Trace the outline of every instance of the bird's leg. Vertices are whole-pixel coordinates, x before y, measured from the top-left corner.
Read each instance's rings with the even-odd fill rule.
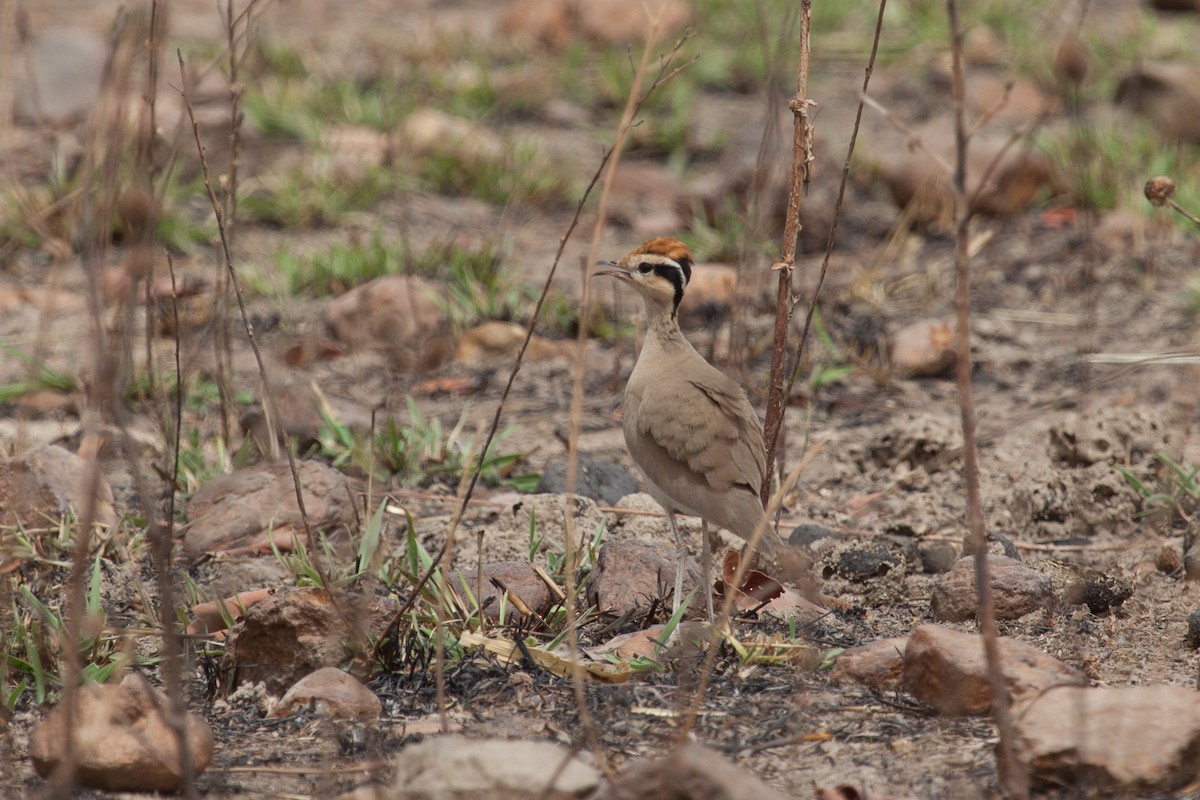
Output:
[[[676,523],[674,513],[668,509],[667,514],[669,526],[675,538],[677,566],[672,604],[672,615],[678,610],[682,599],[683,587],[683,579],[687,554],[685,543]]]
[[[712,585],[712,545],[710,540],[707,520],[702,520],[702,574],[703,586],[709,622],[714,620]]]

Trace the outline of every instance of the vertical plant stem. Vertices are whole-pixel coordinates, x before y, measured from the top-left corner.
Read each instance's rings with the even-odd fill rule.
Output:
[[[778,274],[775,323],[773,333],[771,368],[764,431],[766,466],[760,497],[765,507],[770,496],[776,459],[776,446],[782,425],[786,398],[784,392],[784,361],[787,348],[787,333],[794,303],[791,291],[791,283],[801,227],[799,215],[802,194],[812,157],[811,151],[813,131],[809,113],[808,91],[811,26],[811,0],[801,0],[800,43],[797,73],[797,90],[789,105],[794,115],[792,179],[785,220],[781,258],[771,266]]]
[[[978,602],[978,618],[983,641],[993,705],[993,716],[999,736],[997,751],[998,775],[1002,787],[1012,798],[1027,798],[1029,793],[1029,778],[1022,766],[1017,763],[1013,749],[1013,726],[1010,701],[1004,682],[998,645],[994,604],[989,576],[986,534],[982,508],[976,436],[976,423],[971,382],[969,248],[971,206],[966,193],[966,177],[969,137],[965,120],[963,53],[963,40],[956,0],[946,0],[952,41],[953,102],[955,125],[955,163],[954,167],[956,242],[955,246],[957,331],[957,383],[963,439],[963,460],[966,489],[969,533],[963,550],[974,553],[975,579]]]

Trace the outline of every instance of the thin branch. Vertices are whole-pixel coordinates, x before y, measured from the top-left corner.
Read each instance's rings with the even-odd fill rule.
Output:
[[[992,697],[993,715],[998,730],[997,764],[1000,783],[1011,797],[1026,798],[1029,793],[1029,776],[1023,766],[1018,763],[1013,750],[1013,723],[1009,696],[1004,681],[998,645],[994,603],[990,583],[986,534],[982,508],[975,415],[971,382],[969,250],[971,207],[966,194],[967,160],[970,136],[965,122],[964,71],[962,60],[963,38],[956,0],[946,0],[952,40],[953,96],[955,134],[955,169],[954,173],[956,236],[955,244],[957,329],[957,381],[963,439],[964,480],[966,484],[969,538],[964,544],[964,552],[974,553],[975,580],[978,602],[978,619],[982,636]]]
[[[771,268],[778,271],[775,323],[773,335],[772,358],[764,432],[766,466],[759,497],[765,506],[770,494],[775,468],[776,448],[786,403],[783,372],[788,328],[795,302],[791,292],[791,283],[801,227],[799,214],[802,192],[807,183],[812,157],[813,131],[809,113],[812,102],[808,97],[809,63],[811,47],[811,0],[802,0],[800,24],[800,48],[798,62],[796,94],[788,104],[794,114],[792,180],[785,220],[781,257]]]
[[[801,357],[817,306],[817,302],[826,277],[836,237],[850,172],[868,89],[878,52],[887,0],[880,0],[871,51],[865,71],[863,84],[840,181],[829,234],[817,282],[810,302],[794,357],[787,372],[788,376],[786,388],[783,394],[785,409],[792,392]],[[774,451],[773,442],[768,448],[768,452]]]

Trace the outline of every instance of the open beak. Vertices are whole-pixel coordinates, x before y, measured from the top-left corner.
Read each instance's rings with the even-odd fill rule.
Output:
[[[626,280],[630,277],[628,271],[620,267],[619,262],[607,259],[596,261],[597,266],[617,267],[617,269],[611,269],[598,271],[593,275],[600,276],[610,276],[622,280]]]

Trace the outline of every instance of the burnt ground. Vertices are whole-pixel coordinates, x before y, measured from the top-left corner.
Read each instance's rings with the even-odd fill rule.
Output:
[[[1159,452],[1189,466],[1200,462],[1200,367],[1181,358],[1124,363],[1107,355],[1195,355],[1197,316],[1185,306],[1200,251],[1195,235],[1136,214],[1129,228],[1111,237],[1100,214],[1082,213],[1062,224],[1039,204],[1012,216],[977,220],[972,268],[973,357],[984,509],[989,533],[1006,536],[1030,564],[1047,559],[1116,576],[1135,587],[1130,599],[1104,614],[1065,604],[1001,625],[1001,630],[1080,668],[1095,685],[1195,684],[1200,658],[1186,643],[1187,619],[1200,600],[1181,568],[1161,570],[1163,550],[1182,558],[1188,523],[1147,509],[1117,465],[1158,489],[1171,489]],[[855,367],[831,385],[798,385],[787,414],[785,467],[796,465],[807,447],[820,447],[784,508],[782,532],[804,522],[823,525],[854,548],[877,542],[904,556],[904,568],[866,581],[830,575],[822,587],[839,605],[799,631],[818,658],[744,667],[727,646],[721,651],[694,735],[791,796],[811,796],[815,787],[849,783],[878,794],[918,797],[999,797],[993,754],[995,732],[988,720],[940,718],[901,692],[888,696],[830,682],[820,654],[907,632],[931,619],[928,594],[936,576],[923,571],[918,544],[940,541],[956,548],[966,528],[957,394],[951,377],[903,378],[878,354],[880,338],[910,322],[953,315],[954,243],[944,231],[909,226],[873,176],[906,137],[869,113],[842,232],[820,297],[832,351],[810,342],[804,369],[845,363]],[[387,758],[436,729],[437,703],[427,653],[417,650],[374,676],[371,685],[384,701],[384,719],[364,728],[303,718],[266,720],[252,691],[217,700],[198,650],[191,653],[190,706],[214,727],[217,754],[199,784],[204,797],[331,796],[386,772]],[[416,243],[504,238],[512,271],[534,286],[544,279],[572,214],[566,205],[497,207],[483,201],[400,188],[333,224],[283,228],[252,222],[238,227],[234,261],[261,269],[283,246],[318,249],[377,230],[399,231]],[[492,415],[510,364],[446,365],[421,375],[391,369],[385,356],[365,352],[289,365],[284,355],[319,328],[326,299],[250,296],[269,370],[363,409],[381,404],[405,420],[403,397],[416,389],[422,415],[471,430]],[[590,750],[570,682],[533,668],[505,667],[481,655],[462,659],[446,669],[447,722],[471,735],[546,739]],[[592,736],[614,767],[667,750],[695,676],[686,662],[618,685],[587,685]],[[575,358],[525,363],[504,409],[505,451],[524,453],[518,471],[538,472],[565,453]],[[741,271],[746,300],[733,315],[688,323],[692,341],[743,380],[761,410],[768,359],[773,275],[762,257],[749,258],[763,269]],[[634,338],[588,342],[579,446],[593,456],[629,465],[620,434],[620,388],[635,356]],[[382,4],[341,16],[312,0],[264,15],[259,35],[278,43],[312,48],[333,60],[392,18]],[[85,313],[40,318],[32,306],[9,310],[2,340],[24,350],[37,343],[47,363],[86,378],[92,371],[77,358],[90,336]],[[863,62],[845,54],[821,62],[812,93],[822,99],[819,129],[833,154],[844,148]],[[47,248],[22,247],[8,260],[0,286],[25,289],[49,285],[82,298],[86,286],[77,254],[57,261]],[[43,412],[10,402],[2,439],[6,452],[53,440],[78,443],[82,415],[70,408]],[[923,118],[946,106],[948,96],[910,59],[879,74],[880,95]],[[391,9],[417,30],[499,36],[489,3]],[[452,505],[435,499],[455,489],[435,482],[418,487],[385,486],[414,514],[423,542],[435,548],[448,528]],[[25,760],[26,736],[41,712],[25,697],[6,730],[12,766],[2,773],[5,794],[37,796],[42,785]],[[534,119],[512,124],[541,136],[584,177],[596,167],[594,133]],[[764,103],[756,93],[711,92],[693,100],[704,124],[729,132]],[[587,232],[569,242],[555,288],[577,303]],[[274,161],[302,145],[274,146],[250,131],[244,175],[269,175]],[[253,395],[259,383],[245,339],[233,325],[233,385]],[[213,41],[214,24],[204,3],[181,4],[173,24],[191,26],[186,41]],[[214,254],[199,246],[176,257],[180,277],[203,284],[214,272]],[[104,463],[121,511],[137,511],[129,468],[113,457]],[[211,327],[183,340],[187,370],[212,371]],[[152,412],[135,404],[130,422],[151,458],[165,453]],[[619,223],[603,237],[603,257],[614,257],[648,235]],[[103,31],[113,8],[50,3],[82,24]],[[816,283],[821,258],[808,253],[797,267],[795,290],[805,307]],[[488,528],[488,498],[510,490],[483,486],[463,530]],[[599,301],[619,320],[635,318],[635,303],[604,288]],[[467,377],[470,395],[424,391],[432,378]],[[828,204],[837,169],[826,171],[808,204]],[[510,557],[528,543],[494,538],[487,557]],[[207,439],[220,430],[210,410],[187,418]],[[16,152],[36,174],[44,140]],[[749,343],[730,366],[731,326]],[[4,360],[4,381],[24,375],[18,359]],[[1042,787],[1042,797],[1078,796],[1073,787]],[[770,624],[746,622],[740,632],[772,632]],[[587,208],[579,230],[590,231],[595,208]],[[190,211],[204,216],[204,198],[197,192]],[[169,354],[174,342],[165,336],[153,345]]]

